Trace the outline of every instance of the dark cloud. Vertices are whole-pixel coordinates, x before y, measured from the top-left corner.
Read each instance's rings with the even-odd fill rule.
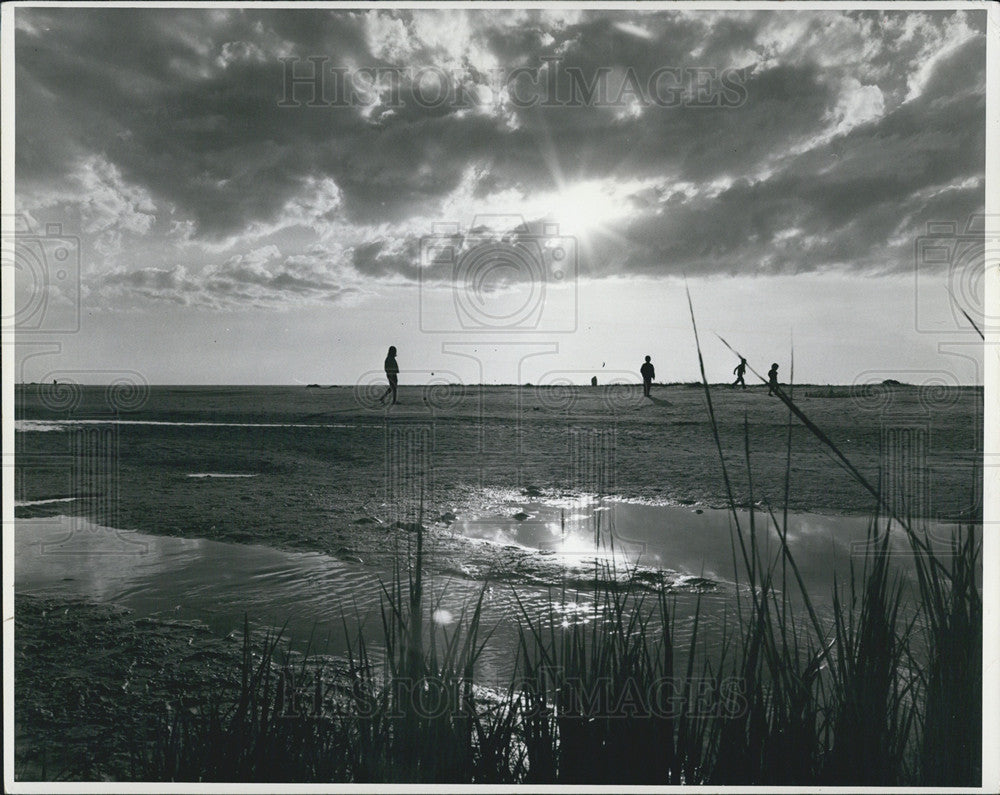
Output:
[[[953,92],[946,73],[962,69],[966,59],[963,52],[941,62],[928,86],[941,86],[943,94],[927,93],[881,118],[812,148],[766,179],[738,181],[712,198],[679,202],[661,216],[647,215],[627,230],[633,244],[626,267],[649,271],[799,272],[834,266],[879,270],[896,270],[912,268],[912,245],[931,220],[953,220],[960,223],[983,208],[984,95]],[[893,249],[892,239],[901,237],[906,241]]]
[[[185,305],[196,300],[199,288],[196,282],[188,277],[183,267],[155,268],[149,267],[126,271],[117,271],[104,275],[94,289],[95,293],[119,297],[128,296],[167,301]]]
[[[361,244],[353,249],[351,255],[351,263],[358,273],[364,276],[380,278],[399,274],[413,280],[419,279],[421,275],[419,246],[416,240],[405,240],[402,246],[393,250],[392,245],[384,241],[373,241]]]

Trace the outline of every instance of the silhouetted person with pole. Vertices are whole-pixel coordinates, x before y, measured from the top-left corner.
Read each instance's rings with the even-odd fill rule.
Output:
[[[397,351],[395,346],[390,346],[384,363],[384,367],[389,386],[379,399],[380,404],[384,404],[386,398],[391,392],[393,405],[397,403],[397,389],[399,368],[396,359],[396,355]]]
[[[651,384],[655,376],[655,372],[653,364],[651,362],[651,357],[647,355],[644,363],[640,369],[640,373],[643,379],[643,391],[644,397],[650,397]]]
[[[779,386],[777,378],[778,374],[778,364],[773,362],[771,368],[768,373],[768,383],[769,389],[768,396],[773,395],[775,391]]]
[[[746,388],[744,377],[747,365],[747,360],[741,356],[740,359],[740,363],[735,367],[733,372],[738,376],[731,386],[741,385],[745,390]]]

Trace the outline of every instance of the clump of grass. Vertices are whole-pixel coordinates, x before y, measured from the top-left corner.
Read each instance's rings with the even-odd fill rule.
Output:
[[[385,589],[381,614],[384,632],[385,652],[382,675],[361,677],[354,706],[363,705],[363,715],[354,728],[358,736],[353,765],[356,781],[479,782],[496,780],[504,758],[496,725],[503,722],[503,716],[493,715],[493,724],[481,715],[473,686],[475,664],[489,636],[480,637],[483,590],[470,611],[463,609],[451,633],[445,628],[424,633],[422,563],[422,530],[417,530],[417,565],[409,574],[406,590],[398,569],[390,588]],[[352,673],[371,672],[374,668],[363,633],[359,629],[356,644],[348,649]]]
[[[850,605],[843,605],[834,587],[835,636],[830,644],[833,677],[818,678],[822,709],[815,714],[822,728],[816,748],[823,759],[815,780],[794,783],[890,785],[904,783],[924,785],[979,786],[981,774],[982,604],[975,578],[982,546],[974,523],[953,531],[950,557],[936,554],[929,531],[915,526],[915,517],[896,515],[881,492],[850,461],[840,448],[795,403],[791,394],[778,387],[775,393],[789,409],[789,421],[795,416],[832,453],[854,480],[875,497],[876,514],[871,528],[877,528],[880,511],[888,512],[884,533],[877,539],[870,534],[862,571],[856,579],[852,560]],[[912,552],[919,589],[906,626],[899,625],[903,590],[900,580],[890,573],[889,537],[894,525],[904,534]],[[819,642],[825,638],[815,619],[802,580],[798,583]],[[712,428],[717,427],[703,365],[701,369]],[[702,360],[693,307],[687,293],[700,365]],[[783,553],[795,570],[786,542],[787,523],[781,537]],[[921,623],[924,627],[923,641],[911,631]]]
[[[909,696],[913,686],[912,677],[906,674],[911,626],[899,626],[904,583],[890,570],[889,527],[879,536],[877,522],[872,522],[868,538],[868,550],[860,576],[855,576],[853,559],[846,605],[838,588],[834,588],[834,628],[831,699],[829,722],[829,749],[823,760],[822,774],[825,779],[844,784],[865,784],[873,786],[893,786],[905,779],[906,758],[915,717]]]
[[[930,638],[926,669],[921,665],[919,683],[922,689],[920,720],[920,781],[930,786],[953,786],[955,781],[967,786],[979,786],[982,772],[982,658],[983,622],[982,601],[976,579],[981,552],[981,542],[970,525],[964,535],[958,529],[953,533],[950,545],[952,566],[943,577],[923,550],[915,550],[914,558],[917,570],[922,618]]]
[[[486,701],[475,694],[473,679],[475,664],[491,633],[480,633],[483,590],[470,610],[463,610],[453,630],[425,631],[422,565],[422,522],[418,522],[416,564],[403,576],[399,568],[382,595],[383,655],[378,661],[360,628],[353,639],[345,623],[347,658],[342,670],[330,676],[323,666],[309,666],[309,648],[296,669],[291,660],[291,644],[279,660],[280,633],[266,634],[257,652],[247,620],[244,624],[241,682],[236,702],[227,706],[215,703],[203,712],[171,711],[162,721],[157,742],[138,755],[144,778],[175,781],[302,781],[507,783],[518,780],[520,762],[511,743],[514,721],[513,696]]]
[[[979,547],[970,530],[954,547],[947,578],[924,560],[915,611],[904,609],[905,586],[892,568],[887,536],[873,526],[866,559],[845,585],[835,589],[832,623],[824,627],[801,591],[803,610],[791,597],[799,577],[784,537],[775,559],[765,560],[756,539],[744,539],[757,562],[744,572],[747,602],[721,643],[706,648],[700,636],[700,595],[687,642],[678,641],[675,596],[612,586],[614,571],[595,578],[589,622],[561,625],[560,597],[553,596],[548,617],[522,612],[517,674],[506,691],[483,700],[475,681],[476,661],[489,637],[481,627],[481,597],[448,633],[414,632],[416,577],[387,586],[383,606],[384,658],[377,661],[360,629],[350,644],[345,675],[328,680],[299,666],[297,680],[315,691],[310,705],[289,690],[289,659],[278,660],[278,636],[266,637],[257,654],[246,629],[241,689],[235,704],[194,715],[178,710],[165,723],[142,777],[179,781],[297,781],[523,783],[842,785],[975,785],[979,775],[979,754],[981,604],[974,580]]]
[[[280,633],[267,633],[256,652],[247,619],[244,623],[240,688],[235,703],[213,702],[204,709],[169,709],[158,728],[158,737],[151,747],[142,751],[137,766],[144,778],[169,781],[296,781],[337,780],[351,773],[346,761],[345,733],[340,718],[333,713],[319,711],[331,696],[329,685],[324,687],[323,669],[307,668],[308,652],[298,666],[297,681],[313,685],[313,704],[306,706],[292,686],[297,677],[288,651],[279,662]]]
[[[597,580],[589,621],[562,626],[551,610],[546,627],[522,609],[519,668],[524,720],[522,728],[529,761],[526,783],[593,784],[676,784],[700,781],[708,763],[707,733],[717,718],[740,707],[707,657],[697,664],[695,650],[700,603],[696,611],[690,647],[682,665],[675,630],[675,608],[662,590],[653,605],[645,605],[646,594],[607,586],[615,578],[612,570]]]

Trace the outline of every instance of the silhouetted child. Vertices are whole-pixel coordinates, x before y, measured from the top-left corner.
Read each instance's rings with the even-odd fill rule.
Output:
[[[743,385],[743,389],[746,389],[744,377],[747,365],[747,360],[740,356],[740,363],[735,367],[733,372],[738,376],[732,385],[734,387],[739,384]]]
[[[779,388],[777,377],[778,375],[778,364],[773,362],[771,368],[768,373],[769,380],[768,383],[769,389],[768,396],[773,395],[775,390]]]
[[[384,363],[384,367],[389,386],[379,399],[380,404],[384,404],[386,398],[391,392],[392,398],[392,404],[397,404],[397,389],[399,368],[396,359],[397,350],[395,346],[390,346]]]
[[[650,397],[651,384],[655,376],[655,372],[654,367],[651,362],[651,357],[647,355],[644,363],[640,369],[640,373],[643,379],[643,393],[645,397]]]

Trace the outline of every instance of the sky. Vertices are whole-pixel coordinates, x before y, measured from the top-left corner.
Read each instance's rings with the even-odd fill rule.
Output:
[[[851,383],[889,378],[916,383],[982,383],[982,352],[959,307],[983,324],[985,167],[985,10],[876,11],[472,9],[426,10],[39,8],[15,10],[16,251],[17,302],[3,313],[17,325],[17,380],[65,379],[104,384],[129,371],[152,384],[351,384],[379,380],[387,346],[398,347],[402,382],[541,383],[635,380],[644,355],[651,355],[660,381],[696,381],[699,367],[686,295],[690,292],[710,381],[727,381],[737,360],[722,338],[764,374],[773,360],[802,383]]]

